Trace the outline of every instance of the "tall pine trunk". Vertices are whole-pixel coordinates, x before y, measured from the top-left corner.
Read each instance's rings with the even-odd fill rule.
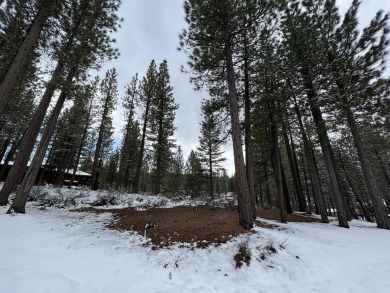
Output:
[[[377,187],[371,167],[367,154],[364,149],[362,141],[360,135],[358,127],[351,109],[348,103],[343,86],[339,80],[337,83],[340,93],[342,100],[343,109],[346,114],[349,127],[351,131],[359,158],[362,168],[363,173],[367,188],[369,194],[373,205],[374,213],[378,228],[386,229],[390,229],[390,220],[385,208],[382,197]]]
[[[256,207],[255,193],[254,182],[254,174],[253,151],[252,130],[251,107],[250,91],[249,76],[249,62],[248,43],[248,39],[245,33],[244,40],[244,49],[245,53],[244,60],[244,95],[245,121],[244,125],[245,139],[245,155],[246,171],[248,183],[249,190],[251,198],[251,206]],[[256,209],[254,208],[252,212],[254,221],[256,218]]]
[[[29,196],[31,190],[36,180],[43,160],[52,135],[54,131],[56,122],[57,122],[59,116],[67,95],[65,91],[62,91],[52,112],[50,116],[41,138],[36,152],[29,168],[16,194],[15,199],[7,213],[11,213],[13,211],[17,213],[25,213],[25,206]]]
[[[308,165],[313,192],[314,199],[320,215],[321,215],[321,219],[323,223],[329,223],[329,219],[328,219],[326,207],[324,201],[323,194],[321,188],[320,179],[315,164],[314,157],[302,120],[302,115],[298,105],[296,101],[295,96],[293,96],[294,102],[294,107],[297,117],[298,123],[300,130],[302,138],[305,153]]]
[[[11,98],[14,89],[21,76],[24,72],[30,56],[30,54],[33,50],[38,40],[39,36],[53,9],[57,5],[58,1],[54,0],[45,0],[41,5],[34,19],[26,33],[24,40],[14,58],[3,78],[0,84],[0,116],[1,118],[5,110],[7,104]]]
[[[309,70],[310,69],[306,66],[301,69],[301,74],[303,78],[303,83],[306,89],[306,94],[308,99],[309,105],[313,120],[324,158],[327,169],[331,187],[332,193],[336,202],[337,213],[340,227],[349,228],[348,220],[342,196],[341,189],[335,168],[336,168],[333,158],[331,145],[329,139],[324,119],[323,119],[321,110],[318,104],[318,100],[315,91]]]
[[[26,168],[30,156],[33,149],[47,110],[55,90],[57,87],[57,82],[61,76],[64,64],[61,60],[58,63],[50,81],[40,101],[40,103],[34,115],[27,131],[22,140],[18,150],[18,154],[0,193],[0,206],[6,205],[10,194],[19,183],[20,183]]]
[[[161,194],[161,187],[162,169],[163,143],[163,124],[164,102],[164,95],[162,94],[160,98],[159,109],[158,131],[157,140],[157,153],[156,162],[155,183],[155,194],[157,195]]]
[[[225,39],[225,53],[229,101],[232,133],[233,149],[237,187],[239,211],[239,221],[242,228],[249,229],[253,227],[253,211],[255,208],[252,204],[250,192],[246,173],[246,169],[243,155],[241,135],[241,128],[239,119],[238,100],[236,85],[232,52],[230,39]]]

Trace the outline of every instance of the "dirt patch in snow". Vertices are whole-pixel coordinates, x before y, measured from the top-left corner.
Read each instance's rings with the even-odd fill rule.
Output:
[[[78,211],[84,211],[102,213],[107,212],[112,213],[114,220],[106,226],[111,229],[134,231],[151,239],[152,247],[155,249],[169,246],[174,243],[189,244],[195,247],[202,248],[212,245],[218,245],[228,241],[233,237],[245,233],[250,233],[250,231],[242,229],[239,224],[239,218],[238,213],[230,208],[225,208],[206,206],[190,207],[192,206],[180,206],[171,208],[135,208],[131,207],[120,209],[106,209],[86,208]],[[278,210],[259,210],[257,215],[269,219],[278,218]],[[268,224],[260,221],[256,221],[256,225],[264,228],[273,229],[279,229],[279,225]],[[296,215],[289,215],[287,219],[303,222],[310,221],[309,218]]]

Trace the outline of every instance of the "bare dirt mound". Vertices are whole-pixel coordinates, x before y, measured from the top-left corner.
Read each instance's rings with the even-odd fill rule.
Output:
[[[249,231],[242,229],[239,224],[238,213],[230,208],[219,208],[208,206],[200,206],[196,207],[184,206],[169,208],[155,208],[137,209],[132,207],[121,209],[98,209],[92,208],[82,209],[82,211],[101,212],[109,212],[113,214],[114,221],[106,226],[111,229],[136,231],[142,235],[146,234],[151,240],[155,247],[158,248],[171,245],[173,243],[195,243],[197,247],[205,247],[211,244],[218,244],[227,242],[230,238]]]
[[[106,226],[109,228],[119,230],[135,231],[150,238],[153,245],[152,248],[160,248],[169,246],[174,243],[189,243],[199,248],[207,247],[211,244],[216,245],[229,241],[233,237],[245,233],[250,233],[250,231],[242,229],[239,224],[239,219],[237,211],[227,208],[204,206],[193,207],[189,206],[181,206],[170,208],[135,208],[131,207],[120,209],[103,209],[89,208],[78,210],[83,211],[101,213],[107,212],[112,213],[114,220]],[[259,209],[257,212],[258,216],[268,219],[275,220],[279,220],[279,211]],[[288,221],[303,222],[310,222],[319,221],[316,219],[295,215],[288,215]],[[260,221],[256,221],[256,225],[264,228],[273,229],[280,229],[278,225],[264,223]]]

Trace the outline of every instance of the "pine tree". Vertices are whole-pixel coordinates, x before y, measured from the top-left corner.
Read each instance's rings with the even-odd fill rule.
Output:
[[[200,159],[196,153],[192,150],[187,160],[185,168],[185,188],[186,194],[190,195],[192,199],[203,195],[205,188],[205,177],[203,173],[202,166]]]
[[[138,98],[138,79],[137,75],[132,78],[131,84],[127,86],[126,95],[123,99],[123,106],[125,110],[126,118],[126,123],[123,130],[123,138],[120,153],[119,174],[118,172],[117,188],[120,187],[127,189],[130,183],[134,181],[135,173],[138,159],[139,155],[139,124],[137,120],[135,120],[134,114],[134,110],[136,102]]]
[[[150,125],[151,133],[150,133],[153,144],[155,167],[155,194],[157,195],[161,193],[161,185],[168,167],[171,156],[171,149],[174,145],[174,141],[172,137],[174,133],[175,127],[174,125],[175,113],[179,106],[174,102],[174,98],[172,92],[173,88],[170,84],[170,78],[168,70],[168,65],[166,59],[160,64],[157,77],[155,98],[153,100],[151,104],[151,121]]]
[[[99,120],[98,134],[94,156],[91,178],[91,190],[97,190],[99,185],[99,174],[101,169],[103,165],[103,161],[107,155],[107,151],[110,149],[112,132],[112,117],[111,119],[112,112],[115,108],[116,105],[118,92],[117,87],[117,76],[116,69],[114,68],[106,71],[105,77],[102,81],[100,87],[102,108],[101,106],[101,116]]]
[[[142,166],[143,164],[145,148],[145,144],[147,129],[150,123],[150,110],[152,101],[155,97],[156,93],[157,71],[156,65],[153,59],[150,64],[145,77],[144,77],[140,86],[140,93],[139,97],[142,110],[142,118],[143,122],[142,129],[140,146],[139,155],[133,183],[133,192],[138,194]]]
[[[245,27],[257,22],[261,18],[260,6],[254,5],[254,1],[248,1],[242,2],[231,0],[221,0],[208,2],[197,0],[189,0],[184,3],[184,8],[188,25],[188,31],[184,30],[180,37],[180,48],[189,55],[190,60],[189,65],[194,73],[192,80],[199,89],[205,81],[212,89],[216,81],[220,85],[222,75],[228,92],[231,123],[234,157],[236,171],[238,196],[240,215],[240,223],[243,228],[249,229],[253,226],[253,222],[255,211],[254,198],[251,198],[242,149],[240,120],[239,117],[237,85],[235,63],[234,63],[237,51],[237,45]],[[245,16],[248,12],[249,7],[255,10],[248,22]]]
[[[116,14],[120,2],[113,0],[96,0],[96,3],[84,0],[80,0],[80,3],[74,3],[69,7],[70,11],[63,15],[63,21],[67,24],[64,28],[64,32],[61,36],[61,43],[56,45],[53,55],[57,60],[56,67],[41,99],[38,107],[27,131],[20,145],[18,155],[7,179],[0,193],[0,205],[5,205],[8,201],[9,194],[20,181],[34,145],[36,139],[52,97],[64,79],[66,84],[87,68],[99,66],[99,62],[103,60],[112,58],[117,55],[117,51],[111,47],[112,39],[107,35],[118,27],[120,20]]]
[[[319,102],[319,98],[315,82],[317,75],[316,71],[318,62],[323,57],[316,54],[321,51],[321,42],[319,42],[320,35],[315,27],[312,26],[312,22],[310,16],[321,10],[323,6],[329,4],[322,0],[315,3],[311,1],[302,2],[307,10],[307,14],[297,1],[283,1],[283,16],[281,28],[283,34],[285,51],[290,63],[294,68],[299,67],[300,81],[305,90],[307,99],[323,154],[327,169],[333,196],[336,201],[339,224],[342,227],[349,228],[346,210],[345,201],[340,184],[339,172],[333,155],[333,150],[329,138],[328,131]],[[334,25],[334,19],[330,18],[328,23],[329,27]]]
[[[366,100],[379,84],[381,84],[381,81],[377,82],[377,78],[383,74],[385,59],[387,55],[388,40],[387,39],[389,32],[388,22],[390,14],[384,15],[382,11],[378,13],[358,39],[359,33],[357,27],[358,23],[357,16],[360,1],[354,0],[350,8],[347,12],[341,25],[334,33],[334,38],[325,44],[328,44],[327,53],[327,59],[331,73],[338,90],[338,103],[347,119],[358,154],[367,188],[374,208],[376,221],[379,228],[390,229],[390,221],[384,206],[382,197],[377,187],[376,181],[373,174],[372,168],[361,138],[360,129],[353,112],[352,107],[368,102],[366,101],[358,101],[364,96]]]
[[[41,4],[35,17],[30,26],[27,30],[23,42],[20,46],[11,63],[7,69],[4,69],[4,74],[1,79],[0,88],[0,120],[4,112],[5,108],[11,97],[12,92],[16,85],[20,76],[22,75],[30,58],[30,54],[33,50],[38,40],[40,34],[49,16],[55,11],[53,10],[61,5],[61,1],[56,1],[46,0],[41,2]]]
[[[205,169],[208,173],[209,183],[209,196],[214,199],[214,178],[219,170],[221,169],[221,163],[226,160],[223,156],[222,158],[223,151],[221,151],[222,142],[219,136],[220,132],[220,128],[216,121],[214,114],[209,110],[209,105],[206,101],[202,106],[203,121],[201,123],[201,135],[199,138],[199,147],[197,148],[200,159]]]
[[[108,158],[101,171],[101,177],[100,175],[101,181],[101,187],[107,189],[114,189],[118,178],[118,174],[119,160],[120,154],[119,150],[116,150],[108,156]]]
[[[176,195],[181,193],[183,192],[184,184],[184,172],[185,166],[183,154],[182,150],[180,146],[178,146],[176,152],[172,154],[172,158],[170,162],[169,171],[168,177],[166,181],[168,181],[166,185],[168,190],[172,195]]]

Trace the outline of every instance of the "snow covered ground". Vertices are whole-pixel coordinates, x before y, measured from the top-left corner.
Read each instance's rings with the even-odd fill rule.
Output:
[[[274,230],[257,227],[255,233],[235,238],[230,242],[217,247],[202,249],[177,248],[154,250],[142,246],[148,241],[141,236],[128,232],[124,233],[105,229],[104,223],[110,220],[109,214],[98,214],[73,212],[66,208],[50,207],[43,209],[31,201],[26,208],[27,214],[6,215],[6,207],[0,207],[0,292],[58,293],[93,292],[105,293],[126,292],[303,292],[390,292],[390,232],[378,229],[373,224],[352,220],[350,229],[338,228],[335,221],[330,224],[308,223],[290,223]],[[240,247],[246,244],[251,255],[250,265],[236,269],[234,258]],[[131,200],[135,205],[141,198],[152,203],[155,199],[137,195],[138,200]],[[266,247],[272,244],[277,253],[271,253]],[[262,220],[269,223],[275,222]]]

